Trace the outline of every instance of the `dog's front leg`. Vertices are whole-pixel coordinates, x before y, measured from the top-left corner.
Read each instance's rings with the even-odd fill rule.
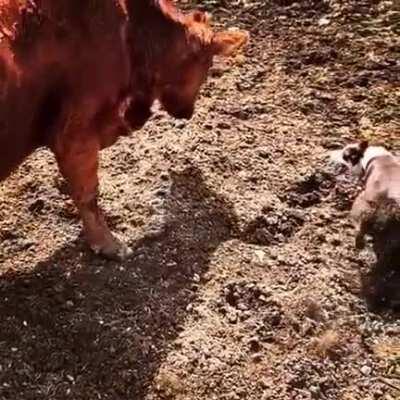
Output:
[[[365,248],[365,236],[367,232],[366,231],[366,224],[363,222],[362,222],[356,226],[356,228],[357,231],[355,239],[355,247],[357,250],[361,250]]]
[[[365,192],[362,192],[355,200],[352,207],[350,215],[354,222],[356,231],[355,244],[356,249],[361,250],[365,248],[365,237],[368,232],[368,223],[369,217],[371,213],[371,208],[365,197]]]

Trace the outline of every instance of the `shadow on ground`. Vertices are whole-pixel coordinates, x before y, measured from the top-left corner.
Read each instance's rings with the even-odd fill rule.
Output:
[[[178,334],[185,317],[187,308],[196,296],[196,292],[208,268],[211,256],[222,243],[232,237],[236,221],[231,204],[225,199],[208,189],[200,172],[192,167],[180,173],[172,173],[169,190],[164,199],[164,229],[155,236],[145,238],[134,244],[134,257],[126,263],[106,262],[87,253],[80,240],[57,251],[52,257],[36,266],[31,273],[22,275],[11,273],[2,276],[0,282],[0,383],[0,398],[5,399],[33,399],[40,398],[63,399],[142,399],[169,348],[170,343]]]
[[[393,310],[397,312],[400,311],[400,249],[397,250],[389,255],[378,258],[378,260],[370,269],[368,273],[361,276],[362,286],[362,292],[370,309],[375,312],[386,311],[389,309]]]

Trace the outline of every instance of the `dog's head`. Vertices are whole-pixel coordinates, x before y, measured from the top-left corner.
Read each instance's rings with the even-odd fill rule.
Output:
[[[368,141],[363,141],[347,145],[342,149],[334,151],[330,153],[330,157],[333,162],[344,165],[352,174],[359,176],[363,175],[365,164],[364,166],[363,160],[369,145]]]
[[[392,154],[385,148],[381,146],[370,146],[368,141],[364,140],[360,142],[347,145],[343,149],[334,151],[330,153],[330,159],[337,164],[343,165],[353,174],[359,177],[363,176],[369,165],[375,158],[385,156],[391,156]]]

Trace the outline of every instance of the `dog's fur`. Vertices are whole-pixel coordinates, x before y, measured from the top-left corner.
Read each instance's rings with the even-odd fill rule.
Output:
[[[400,248],[400,160],[383,147],[369,146],[368,142],[363,142],[347,145],[341,150],[336,151],[331,154],[332,159],[347,166],[352,173],[357,175],[363,181],[363,190],[354,201],[351,211],[351,215],[357,230],[355,244],[358,249],[365,248],[365,236],[369,235],[373,238],[374,249],[378,260],[389,257]]]

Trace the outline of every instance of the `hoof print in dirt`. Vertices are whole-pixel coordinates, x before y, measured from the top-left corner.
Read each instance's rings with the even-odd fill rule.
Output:
[[[270,211],[262,210],[262,214],[258,216],[247,225],[242,235],[242,240],[248,243],[260,245],[275,245],[286,241],[290,238],[304,225],[305,218],[299,211],[291,209],[280,209]]]

